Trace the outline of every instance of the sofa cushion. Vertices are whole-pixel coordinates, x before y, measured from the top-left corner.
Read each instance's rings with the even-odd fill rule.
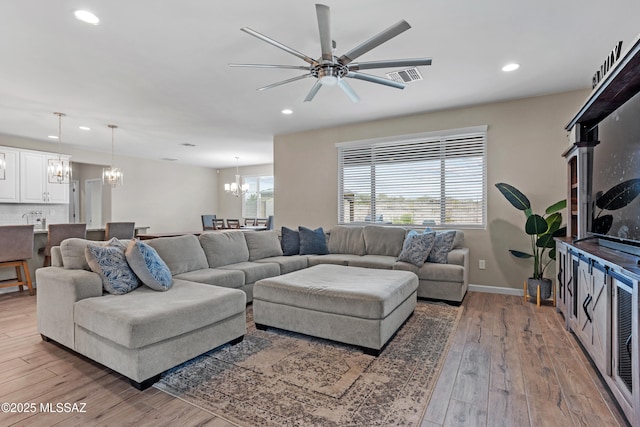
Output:
[[[184,236],[167,237],[152,239],[145,241],[148,245],[155,249],[158,254],[167,265],[173,275],[175,275],[194,270],[197,270],[209,267],[206,257],[196,235],[182,235]]]
[[[367,254],[376,255],[383,255],[397,257],[401,252],[404,241],[406,230],[402,228],[393,227],[373,226],[364,226],[363,232],[366,251]]]
[[[69,238],[62,241],[60,245],[60,252],[61,254],[63,267],[67,269],[83,269],[91,272],[91,269],[87,261],[85,253],[85,249],[88,245],[97,246],[104,246],[107,242],[89,240],[80,238]]]
[[[441,263],[443,264],[447,263],[447,256],[449,252],[453,249],[454,240],[456,236],[456,231],[451,230],[447,231],[436,232],[435,241],[427,259],[428,262],[435,263]]]
[[[358,260],[362,257],[360,255],[346,254],[329,254],[325,255],[308,255],[308,264],[310,267],[315,265],[324,264],[330,264],[348,266],[352,260]]]
[[[244,284],[247,285],[252,284],[257,281],[266,278],[280,275],[280,266],[276,263],[241,262],[241,263],[232,264],[221,267],[219,269],[243,271],[244,275]]]
[[[392,256],[378,255],[365,255],[349,260],[348,266],[381,269],[390,269],[394,266],[397,261],[397,258]]]
[[[115,295],[123,295],[132,291],[140,285],[140,281],[128,264],[125,255],[125,248],[116,243],[106,246],[101,246],[87,245],[85,248],[85,255],[88,263],[92,271],[98,274],[101,278],[104,290],[109,293]]]
[[[214,232],[202,233],[199,238],[207,259],[209,267],[214,268],[237,263],[249,261],[249,252],[243,231],[225,231],[223,232]]]
[[[286,274],[290,272],[300,270],[308,267],[308,257],[303,255],[295,255],[291,256],[281,256],[264,258],[256,261],[258,263],[277,263],[280,267],[280,274]]]
[[[410,232],[407,237],[403,245],[403,249],[398,257],[398,261],[403,261],[411,263],[419,267],[422,266],[427,259],[434,245],[436,233],[435,232],[420,234],[416,233],[414,234]]]
[[[363,233],[363,227],[355,226],[356,227],[338,226],[332,228],[329,238],[328,247],[329,253],[336,254],[344,254],[365,255],[365,243]]]
[[[134,238],[129,244],[125,252],[126,259],[130,267],[143,284],[157,291],[166,291],[172,286],[172,275],[170,270],[166,264],[152,247]]]
[[[418,267],[413,264],[399,261],[394,265],[393,269],[396,270],[411,271],[418,275],[420,280],[425,280],[441,282],[447,282],[464,283],[464,267],[459,265],[434,263],[426,262],[420,267]]]
[[[269,231],[249,232],[244,233],[244,235],[249,252],[249,261],[255,261],[264,258],[282,256],[283,254],[282,248],[276,231],[270,229]]]
[[[175,280],[174,286],[168,291],[160,293],[146,287],[141,287],[130,293],[120,296],[108,295],[97,298],[88,298],[74,303],[74,320],[76,325],[127,348],[139,348],[184,334],[228,318],[245,310],[246,298],[243,291],[180,280]]]
[[[283,251],[283,255],[286,256],[299,255],[300,249],[300,242],[299,233],[297,230],[293,230],[283,226],[281,230],[281,246]]]
[[[323,255],[329,253],[327,246],[326,237],[322,226],[314,230],[301,226],[298,229],[300,237],[300,255],[313,255],[311,254]]]
[[[179,279],[212,285],[215,285],[230,288],[241,288],[245,283],[245,277],[243,271],[225,270],[221,269],[205,268],[206,269],[195,270],[175,275],[174,278]]]

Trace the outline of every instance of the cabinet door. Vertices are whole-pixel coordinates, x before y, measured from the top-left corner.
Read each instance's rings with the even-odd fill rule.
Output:
[[[48,176],[45,175],[46,183],[46,199],[48,203],[57,204],[63,204],[69,202],[69,183],[64,184],[48,182]],[[47,155],[47,166],[49,159],[56,159],[59,157],[56,155]]]
[[[592,298],[592,284],[591,267],[588,262],[581,258],[579,264],[578,271],[576,296],[577,298],[577,327],[574,331],[584,344],[588,347],[592,341],[592,317],[589,308],[589,303]]]
[[[608,375],[611,375],[611,351],[610,335],[611,326],[610,287],[611,280],[609,275],[605,274],[604,268],[592,268],[592,280],[593,286],[592,297],[589,302],[588,310],[590,311],[592,319],[592,336],[590,352],[594,361],[600,370]]]
[[[46,174],[46,158],[45,154],[26,152],[20,152],[20,201],[23,203],[42,203],[46,202],[46,190],[45,186]]]
[[[556,269],[557,273],[556,290],[556,305],[557,311],[561,312],[565,318],[565,321],[568,317],[566,299],[567,291],[567,280],[568,276],[567,271],[568,262],[567,255],[567,247],[561,243],[556,243]]]
[[[19,186],[19,152],[5,147],[0,147],[0,203],[16,203],[20,201]]]

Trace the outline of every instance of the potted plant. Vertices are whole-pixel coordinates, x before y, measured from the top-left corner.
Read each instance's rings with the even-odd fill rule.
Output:
[[[532,276],[527,279],[527,287],[529,296],[535,297],[537,293],[537,288],[539,284],[541,298],[546,299],[551,296],[552,281],[544,277],[545,270],[556,257],[554,237],[566,235],[566,227],[561,228],[562,218],[561,210],[566,209],[566,199],[555,203],[547,208],[544,215],[533,213],[529,199],[521,192],[511,185],[504,183],[494,184],[504,196],[515,208],[524,212],[526,219],[524,231],[531,238],[531,253],[514,250],[509,250],[512,255],[518,258],[528,259],[533,258],[534,267]]]

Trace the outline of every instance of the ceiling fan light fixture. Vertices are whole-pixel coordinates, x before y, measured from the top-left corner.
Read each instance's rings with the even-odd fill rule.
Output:
[[[331,75],[327,75],[320,77],[320,83],[325,86],[333,86],[337,84],[338,80],[339,79],[335,76]]]

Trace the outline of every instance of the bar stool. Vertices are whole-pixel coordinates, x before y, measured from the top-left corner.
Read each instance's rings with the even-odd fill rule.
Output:
[[[79,224],[49,224],[48,229],[48,240],[44,250],[44,257],[45,255],[43,266],[45,267],[51,265],[51,248],[60,245],[62,241],[68,238],[86,238],[86,223],[81,223]]]
[[[135,232],[135,222],[107,222],[105,229],[105,240],[109,240],[114,237],[118,239],[133,239]]]
[[[21,292],[24,290],[23,285],[27,285],[30,295],[34,295],[31,278],[28,267],[27,260],[32,258],[33,253],[34,241],[33,225],[16,225],[14,226],[0,226],[0,268],[14,267],[16,274],[16,281],[9,279],[0,284],[0,288],[18,286]],[[24,271],[24,280],[23,275],[21,269]]]

